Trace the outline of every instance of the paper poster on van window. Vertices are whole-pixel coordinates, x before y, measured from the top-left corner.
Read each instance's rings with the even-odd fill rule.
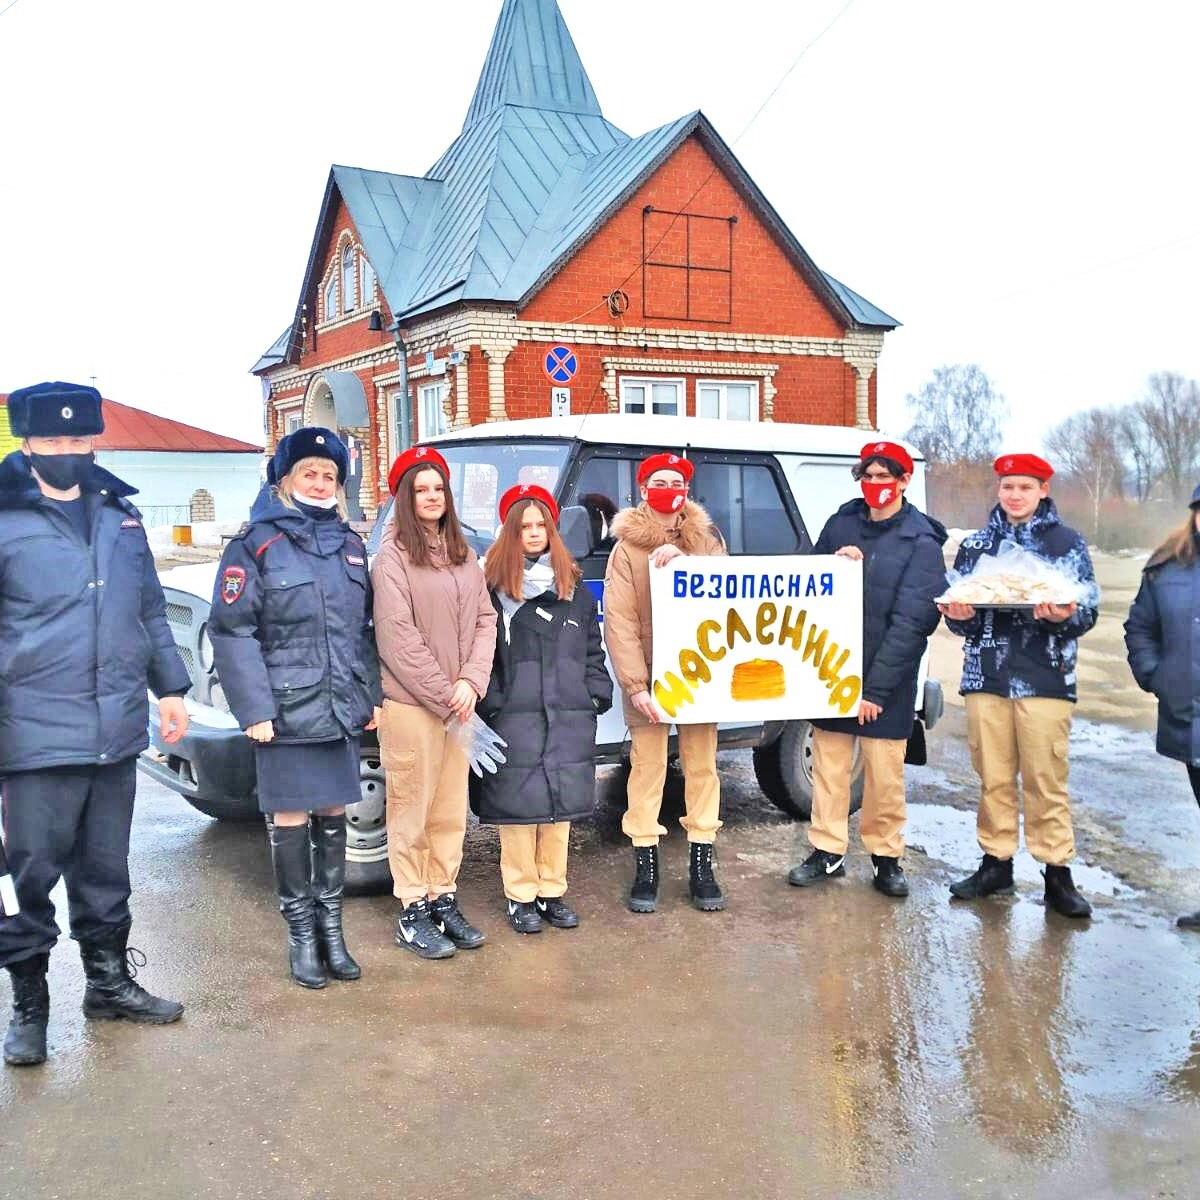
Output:
[[[855,717],[862,694],[862,563],[837,556],[747,556],[743,557],[677,557],[661,568],[650,567],[653,635],[652,696],[666,720],[677,724]]]

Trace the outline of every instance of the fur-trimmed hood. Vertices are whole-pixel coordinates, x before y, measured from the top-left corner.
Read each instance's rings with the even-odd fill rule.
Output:
[[[712,552],[711,545],[713,541],[723,544],[723,538],[704,509],[693,501],[686,501],[677,522],[673,527],[661,524],[646,504],[622,510],[614,517],[610,527],[613,534],[617,539],[626,541],[648,552],[670,542],[687,554],[706,554]]]

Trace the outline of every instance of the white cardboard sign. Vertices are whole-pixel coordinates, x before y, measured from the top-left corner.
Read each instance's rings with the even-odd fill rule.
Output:
[[[650,693],[666,719],[677,724],[850,717],[856,714],[862,693],[862,564],[845,557],[801,556],[676,557],[662,568],[650,567],[653,632],[653,673]]]

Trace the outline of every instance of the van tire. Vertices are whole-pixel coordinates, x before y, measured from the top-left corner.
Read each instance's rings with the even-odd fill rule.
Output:
[[[347,839],[345,889],[346,895],[377,895],[391,892],[393,883],[388,859],[386,821],[386,782],[378,747],[364,742],[360,749],[360,800],[346,809]]]
[[[768,745],[754,748],[753,761],[756,778],[762,793],[783,812],[798,820],[810,820],[812,808],[812,778],[811,774],[812,726],[808,721],[786,722],[780,736]],[[850,812],[858,811],[862,804],[863,778],[861,759],[856,755],[852,776]]]

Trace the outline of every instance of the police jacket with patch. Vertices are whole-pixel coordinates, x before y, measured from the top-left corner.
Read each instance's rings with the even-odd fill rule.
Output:
[[[137,491],[95,465],[81,487],[90,520],[90,543],[85,543],[66,514],[43,496],[26,458],[19,450],[0,461],[0,774],[62,766],[113,763],[137,754],[148,745],[148,686],[156,695],[185,694],[191,681],[178,653],[166,617],[165,601],[138,511],[126,498]]]
[[[859,725],[856,717],[814,721],[815,725],[826,730],[876,738],[907,739],[912,730],[919,665],[928,641],[940,618],[934,599],[944,590],[945,574],[942,547],[947,535],[943,526],[904,500],[899,511],[888,519],[872,522],[866,501],[857,498],[842,505],[826,523],[811,553],[828,555],[849,544],[863,551],[863,698],[883,708],[877,720]]]
[[[965,637],[963,673],[960,688],[962,695],[981,692],[1013,699],[1040,697],[1076,701],[1077,638],[1092,628],[1098,617],[1097,607],[1081,605],[1068,620],[1058,623],[1034,618],[1031,611],[995,609],[978,611],[970,621],[946,621],[950,631]],[[1070,577],[1095,584],[1094,574],[1084,537],[1060,521],[1053,500],[1043,498],[1030,521],[1012,526],[999,504],[992,510],[987,526],[963,539],[954,563],[954,569],[968,574],[982,555],[994,555],[1007,540],[1061,567]]]
[[[595,599],[581,584],[569,600],[559,599],[555,590],[526,601],[513,613],[506,637],[502,615],[499,622],[494,666],[488,689],[478,707],[479,715],[507,741],[506,762],[496,774],[484,775],[478,816],[486,823],[533,824],[590,818],[594,806],[596,716],[612,707],[613,684],[606,668]],[[501,607],[493,592],[493,605],[500,615]]]
[[[382,700],[372,621],[373,600],[364,542],[334,513],[330,519],[315,519],[282,503],[275,495],[264,494],[256,501],[249,526],[227,546],[217,578],[208,629],[217,673],[231,709],[243,729],[264,721],[273,721],[276,743],[322,742],[360,734]]]
[[[1124,627],[1130,667],[1139,686],[1158,699],[1157,749],[1159,754],[1200,767],[1200,557],[1187,564],[1175,559],[1151,561],[1144,570],[1141,585]],[[1200,537],[1194,536],[1198,553],[1200,549]]]

